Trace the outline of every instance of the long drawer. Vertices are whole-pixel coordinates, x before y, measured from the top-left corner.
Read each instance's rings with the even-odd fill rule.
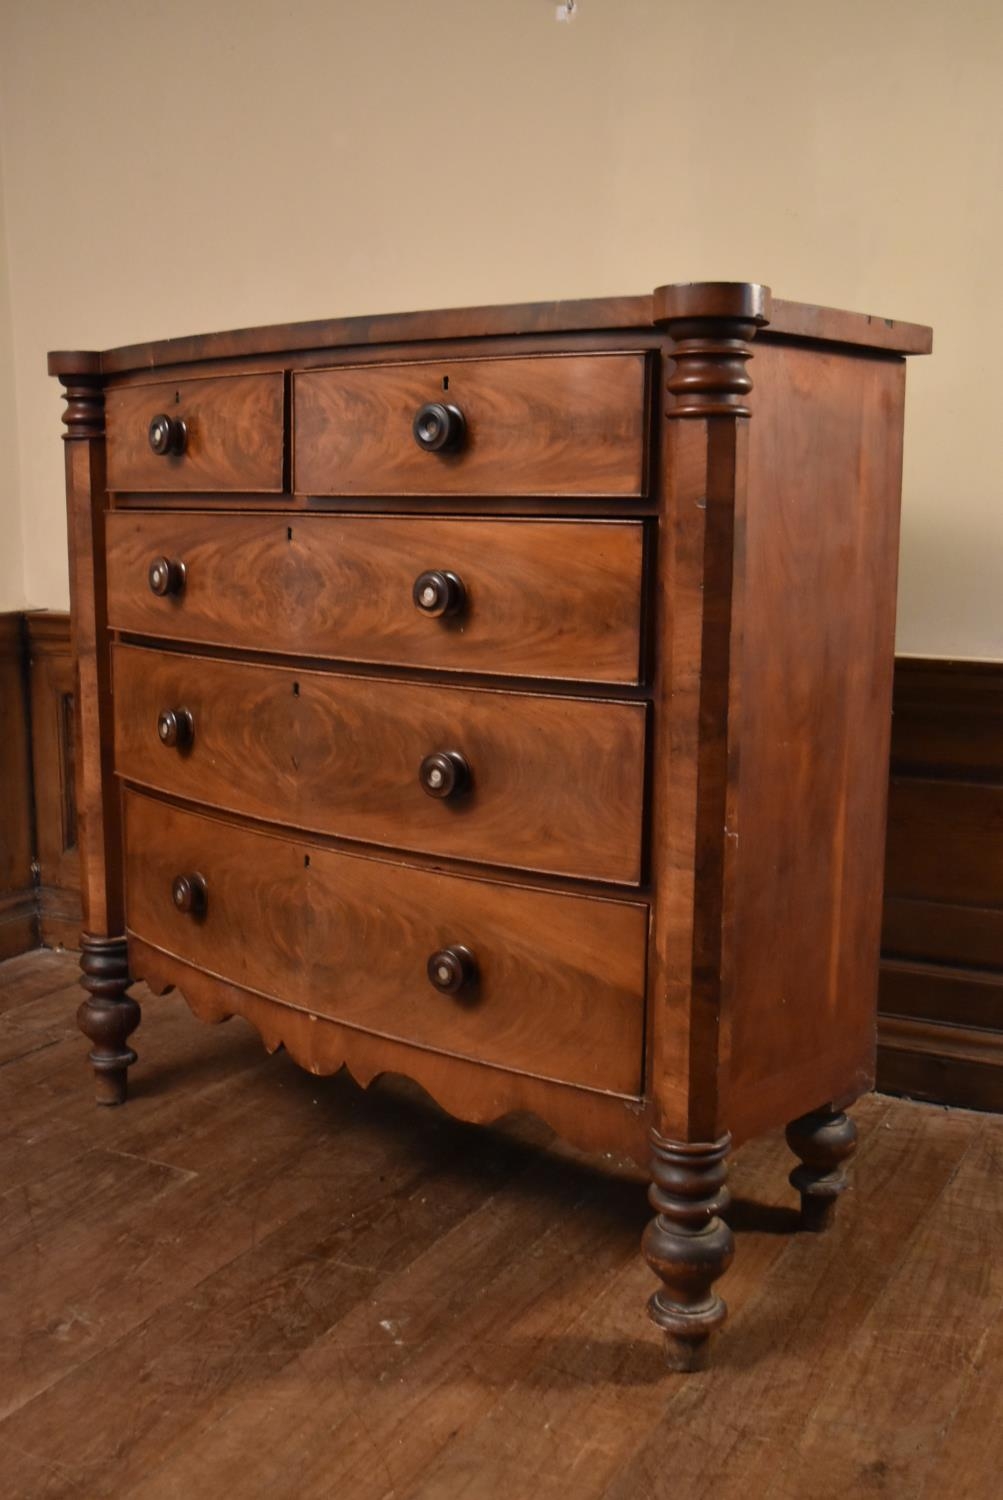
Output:
[[[285,377],[280,372],[203,378],[111,388],[106,395],[107,484],[110,490],[165,493],[203,492],[281,493],[284,487]]]
[[[638,352],[355,366],[297,372],[293,377],[294,487],[300,494],[339,496],[429,495],[638,497],[645,493],[645,356]]]
[[[129,932],[158,948],[223,979],[322,1016],[406,1042],[593,1089],[635,1095],[641,1086],[647,909],[640,904],[538,891],[422,870],[383,860],[354,856],[252,831],[130,792],[125,797],[127,921]]]
[[[637,522],[503,520],[114,512],[106,519],[109,623],[118,630],[178,640],[362,662],[584,681],[631,683],[638,681],[641,631],[643,527]],[[151,587],[150,571],[161,559],[168,572],[155,578]]]
[[[115,766],[125,779],[191,800],[276,822],[384,846],[617,883],[639,882],[644,776],[645,705],[411,683],[206,658],[121,645],[114,648]]]

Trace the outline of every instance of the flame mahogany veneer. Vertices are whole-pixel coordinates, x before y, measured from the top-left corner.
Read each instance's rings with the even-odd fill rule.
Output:
[[[205,1020],[241,1015],[313,1073],[408,1074],[458,1117],[483,1123],[530,1109],[580,1146],[650,1160],[652,1217],[642,1247],[660,1285],[649,1305],[673,1368],[699,1368],[726,1310],[713,1285],[731,1261],[726,1159],[734,1141],[785,1126],[807,1230],[830,1223],[856,1137],[845,1107],[872,1086],[906,355],[930,350],[929,329],[775,300],[761,285],[708,283],[661,287],[648,297],[337,320],[49,357],[66,390],[66,465],[78,713],[77,771],[85,917],[81,1017],[102,1104],[124,1102],[139,1010],[129,984],[179,990]]]

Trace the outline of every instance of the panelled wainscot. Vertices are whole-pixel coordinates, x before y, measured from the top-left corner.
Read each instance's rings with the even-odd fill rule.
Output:
[[[140,1014],[129,983],[179,990],[204,1020],[239,1014],[314,1073],[407,1074],[456,1116],[486,1124],[514,1110],[533,1110],[575,1143],[651,1162],[653,1216],[642,1248],[660,1284],[649,1306],[675,1368],[699,1367],[726,1308],[712,1287],[732,1259],[725,1163],[733,1142],[786,1125],[806,1229],[828,1224],[856,1138],[844,1108],[872,1085],[906,355],[930,350],[929,329],[776,300],[753,283],[662,286],[650,296],[330,321],[174,340],[99,353],[53,353],[48,366],[64,385],[85,921],[81,1017],[102,1104],[122,1103]]]

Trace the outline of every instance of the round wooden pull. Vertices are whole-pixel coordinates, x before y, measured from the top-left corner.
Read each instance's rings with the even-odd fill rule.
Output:
[[[412,591],[413,602],[420,612],[434,618],[458,614],[466,603],[466,592],[463,582],[456,574],[446,571],[432,570],[421,573],[414,583]]]
[[[453,994],[475,985],[478,978],[478,968],[475,956],[470,949],[462,945],[451,945],[432,954],[427,961],[427,974],[432,985],[442,993]]]
[[[187,441],[187,426],[182,418],[173,418],[165,413],[158,413],[151,419],[148,430],[148,439],[151,450],[158,456],[175,456],[184,453]]]
[[[179,912],[198,917],[205,915],[207,907],[207,885],[204,877],[196,872],[186,875],[177,875],[172,882],[172,898],[174,906]]]
[[[436,402],[420,406],[414,417],[412,427],[414,438],[422,449],[429,452],[456,451],[463,443],[466,436],[466,422],[462,412],[457,406]]]
[[[178,560],[171,560],[165,557],[158,557],[151,562],[148,571],[148,581],[151,591],[158,596],[178,595],[183,591],[186,579],[186,568],[184,563]]]
[[[191,711],[186,708],[181,707],[173,710],[164,710],[158,715],[157,726],[158,739],[166,747],[189,748],[194,738],[194,720]]]
[[[463,755],[455,751],[439,751],[426,756],[421,763],[419,770],[419,780],[424,792],[433,797],[443,799],[458,794],[467,788],[470,782],[470,768]]]

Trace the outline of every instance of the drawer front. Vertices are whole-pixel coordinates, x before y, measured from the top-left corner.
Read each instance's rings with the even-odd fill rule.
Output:
[[[215,807],[363,842],[486,863],[628,884],[640,881],[646,706],[352,677],[118,646],[114,652],[115,746],[117,771],[130,781]],[[175,714],[174,728],[173,743],[162,743],[157,724],[162,713]],[[446,753],[448,764],[428,759]]]
[[[285,381],[282,372],[207,378],[109,389],[106,396],[107,484],[111,491],[156,492],[237,492],[282,493],[284,486]],[[151,425],[159,416],[169,423],[151,434]],[[155,452],[150,437],[159,438],[163,452]]]
[[[634,353],[433,362],[306,371],[293,376],[294,480],[297,493],[329,496],[443,495],[639,497],[645,490],[645,355]],[[444,434],[447,445],[432,452],[421,446],[415,434],[416,421],[433,440]],[[439,413],[419,422],[418,413],[436,407]],[[451,419],[442,415],[444,407],[460,415]]]
[[[128,929],[136,937],[226,980],[331,1019],[407,1042],[594,1089],[637,1095],[641,1086],[647,909],[641,905],[517,888],[326,850],[232,826],[131,793],[126,795],[126,889]],[[429,958],[460,946],[471,956],[460,968],[466,979],[457,993],[443,993],[428,979]],[[178,910],[171,894],[175,877],[199,875],[205,882],[204,909]]]
[[[178,640],[362,662],[585,681],[632,683],[638,681],[641,619],[643,530],[640,522],[509,521],[415,518],[254,516],[115,512],[107,517],[107,566],[110,624],[120,630]],[[425,572],[451,573],[460,586],[446,613],[430,614],[415,604],[414,585]],[[158,556],[185,564],[182,591],[160,596],[151,591],[147,572]]]

